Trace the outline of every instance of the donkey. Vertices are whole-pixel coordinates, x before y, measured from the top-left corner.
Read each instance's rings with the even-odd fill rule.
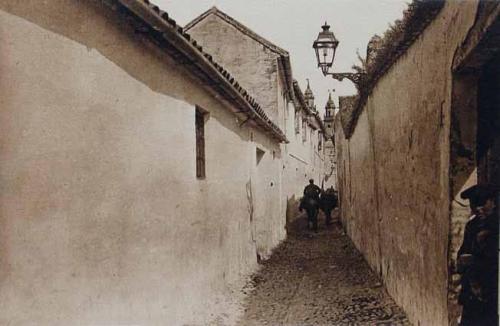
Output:
[[[318,232],[318,220],[319,206],[319,202],[317,199],[310,197],[305,196],[302,200],[299,209],[301,212],[304,208],[305,209],[308,217],[308,228],[311,229],[311,226],[314,231],[314,232]]]

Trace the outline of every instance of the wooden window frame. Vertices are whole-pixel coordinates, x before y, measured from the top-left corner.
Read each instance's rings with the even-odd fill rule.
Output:
[[[196,105],[195,114],[195,125],[196,147],[195,151],[196,159],[196,175],[197,179],[206,179],[206,157],[205,134],[205,127],[207,112]]]

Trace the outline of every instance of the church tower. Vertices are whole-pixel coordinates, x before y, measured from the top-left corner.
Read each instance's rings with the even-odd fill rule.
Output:
[[[329,136],[333,136],[334,132],[333,124],[334,124],[335,109],[336,109],[335,105],[330,92],[329,97],[325,107],[324,123],[326,130],[326,131]]]
[[[309,84],[309,79],[307,79],[307,87],[304,94],[305,99],[307,104],[310,109],[314,112],[316,111],[316,108],[314,102],[314,96]]]

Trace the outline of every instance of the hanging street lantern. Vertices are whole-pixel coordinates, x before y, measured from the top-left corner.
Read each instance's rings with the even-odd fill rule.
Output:
[[[333,32],[330,30],[330,26],[326,22],[322,27],[322,31],[320,31],[317,38],[313,43],[313,47],[316,53],[316,57],[318,65],[324,76],[330,75],[335,79],[341,81],[346,78],[352,81],[357,87],[358,91],[362,90],[361,84],[365,81],[366,73],[334,73],[330,72],[330,69],[333,65],[337,47],[339,42],[335,37]]]
[[[324,75],[326,76],[330,68],[332,67],[335,55],[336,49],[338,45],[339,41],[335,37],[333,32],[329,30],[330,26],[326,22],[322,27],[323,30],[319,33],[317,38],[313,44],[313,48],[315,49],[318,65],[321,69]]]

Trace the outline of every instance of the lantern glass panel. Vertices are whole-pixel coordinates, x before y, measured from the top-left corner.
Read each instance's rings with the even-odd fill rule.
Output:
[[[325,23],[322,27],[323,30],[320,32],[316,40],[313,44],[313,48],[315,49],[317,58],[318,65],[321,69],[324,74],[326,74],[331,66],[333,65],[336,49],[339,43],[332,32],[329,30],[330,26]]]

